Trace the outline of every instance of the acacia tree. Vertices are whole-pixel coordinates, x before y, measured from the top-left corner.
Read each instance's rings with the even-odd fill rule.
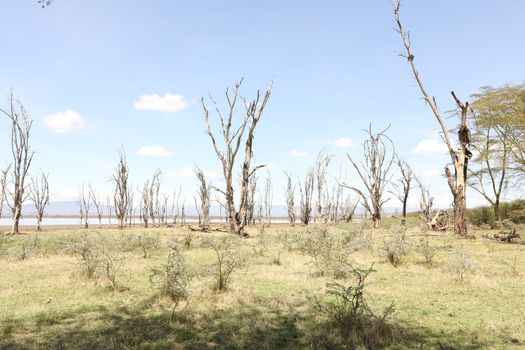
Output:
[[[389,192],[402,202],[402,225],[405,225],[406,221],[406,216],[407,204],[409,195],[411,188],[411,183],[414,177],[413,172],[409,165],[404,158],[400,158],[397,154],[395,161],[398,167],[400,172],[400,176],[397,181],[392,183],[393,190]]]
[[[221,149],[212,130],[212,127],[209,120],[209,111],[205,103],[204,98],[201,100],[204,114],[205,121],[207,126],[206,134],[210,137],[213,147],[217,156],[221,162],[225,184],[225,190],[216,189],[225,196],[225,208],[226,208],[231,232],[242,236],[246,235],[244,230],[247,207],[247,194],[250,176],[258,169],[265,165],[261,165],[252,167],[253,145],[254,133],[257,125],[261,118],[267,102],[271,93],[272,85],[271,83],[261,100],[260,92],[257,91],[256,96],[250,103],[245,99],[240,97],[240,87],[242,83],[242,78],[235,86],[232,93],[228,88],[225,93],[228,105],[227,116],[223,116],[215,101],[211,98],[221,122],[221,132],[223,140],[223,149]],[[243,138],[245,139],[244,148],[244,159],[241,168],[239,184],[239,206],[237,210],[235,203],[233,184],[233,169]],[[245,114],[243,120],[238,128],[232,130],[233,119],[239,99],[243,100],[245,108]],[[244,134],[247,129],[247,136],[244,138]]]
[[[374,228],[381,228],[381,213],[383,205],[391,198],[384,198],[385,189],[390,179],[390,172],[394,158],[393,143],[385,133],[390,126],[378,133],[373,133],[370,125],[368,130],[363,130],[367,133],[368,138],[363,145],[363,150],[364,162],[357,164],[349,153],[347,156],[357,173],[365,189],[364,191],[354,186],[343,184],[343,186],[349,188],[357,194],[366,211],[370,214],[374,224]]]
[[[124,150],[120,149],[118,153],[119,155],[119,162],[116,169],[116,172],[111,179],[111,180],[115,182],[115,190],[113,199],[115,212],[117,218],[119,222],[119,228],[123,229],[125,224],[127,215],[131,200],[128,182],[129,171],[126,159]]]
[[[414,177],[419,187],[420,191],[419,208],[419,212],[420,224],[426,226],[432,220],[434,199],[431,195],[430,192],[429,186],[424,183],[420,177]]]
[[[22,213],[22,207],[24,202],[28,196],[26,192],[26,178],[35,152],[31,150],[30,142],[30,138],[32,123],[25,108],[20,101],[14,98],[13,93],[8,96],[9,108],[0,110],[11,122],[11,151],[13,159],[11,169],[11,182],[12,188],[7,191],[10,198],[7,202],[11,210],[13,222],[11,234],[19,234],[19,223]]]
[[[295,223],[295,186],[293,185],[291,176],[287,173],[285,171],[285,174],[287,178],[287,186],[286,184],[284,195],[286,203],[287,209],[287,213],[289,221],[294,227]]]
[[[470,131],[467,124],[467,115],[469,108],[469,102],[464,103],[459,100],[453,90],[451,94],[458,108],[460,117],[460,124],[458,130],[459,149],[456,149],[450,137],[448,129],[445,124],[439,108],[435,99],[429,95],[423,84],[415,64],[414,57],[411,47],[411,42],[409,34],[403,28],[400,17],[400,4],[399,0],[392,0],[397,31],[400,35],[405,51],[405,53],[400,55],[408,60],[414,77],[423,96],[424,100],[431,110],[440,125],[443,139],[448,149],[454,169],[454,175],[450,170],[448,165],[445,166],[445,173],[454,201],[454,233],[463,236],[468,236],[467,227],[466,204],[466,186],[468,162],[472,155],[468,148],[470,143]]]
[[[42,173],[40,176],[31,179],[30,191],[29,195],[34,204],[36,211],[37,227],[37,231],[41,232],[41,225],[43,218],[45,209],[49,202],[50,196],[49,192],[48,175]]]

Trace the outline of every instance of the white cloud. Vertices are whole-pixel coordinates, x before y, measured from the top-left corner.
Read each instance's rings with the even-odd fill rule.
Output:
[[[444,153],[448,153],[448,148],[444,142],[439,140],[435,138],[431,139],[429,139],[421,140],[411,152],[411,153],[418,154]]]
[[[330,141],[330,143],[336,146],[341,148],[356,147],[356,143],[351,139],[342,137],[340,138]]]
[[[81,128],[85,126],[85,121],[83,117],[77,112],[73,110],[68,109],[68,110],[43,117],[43,121],[45,125],[55,132],[60,133],[68,133]]]
[[[156,94],[146,95],[141,95],[138,100],[134,103],[134,107],[138,110],[148,110],[168,112],[177,112],[181,111],[185,109],[189,106],[189,102],[182,97],[184,96],[171,94],[170,92],[166,92],[164,96],[160,96]]]
[[[153,157],[168,157],[173,155],[172,153],[167,151],[164,147],[155,145],[151,145],[153,146],[144,146],[137,150],[136,155],[140,156]]]
[[[170,175],[181,178],[191,178],[195,177],[195,175],[194,168],[190,167],[185,167],[183,168],[178,170],[174,170],[169,173]],[[206,178],[216,178],[220,176],[221,174],[217,171],[203,171],[204,174]]]
[[[298,157],[300,158],[309,156],[309,153],[304,151],[291,150],[289,153],[292,157]]]
[[[424,170],[422,174],[426,177],[435,177],[440,175],[440,174],[437,170],[433,169],[426,169],[428,170]]]

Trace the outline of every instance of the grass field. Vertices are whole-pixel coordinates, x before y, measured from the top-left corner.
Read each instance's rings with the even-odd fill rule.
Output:
[[[63,230],[0,237],[0,349],[13,349],[320,349],[371,348],[406,349],[525,349],[525,246],[521,240],[513,244],[488,242],[481,238],[482,231],[472,230],[477,240],[462,240],[448,234],[425,236],[415,224],[403,233],[392,220],[381,230],[362,229],[353,224],[327,228],[331,238],[358,231],[349,245],[356,247],[342,258],[353,267],[374,267],[366,282],[364,297],[375,316],[365,315],[363,334],[349,334],[331,315],[319,311],[318,305],[336,305],[338,298],[325,293],[326,284],[335,280],[331,267],[318,264],[305,248],[305,237],[318,235],[323,229],[275,226],[262,230],[256,227],[249,228],[250,238],[233,240],[233,254],[244,258],[245,264],[232,273],[227,291],[217,292],[214,288],[214,274],[209,268],[216,260],[215,252],[206,241],[221,241],[226,234],[218,233],[202,234],[189,232],[186,228],[168,228],[89,231],[86,236],[101,240],[112,249],[117,263],[116,286],[112,285],[101,268],[91,279],[83,275],[78,256],[64,250],[67,243],[86,233],[81,230]],[[158,289],[149,281],[153,269],[166,265],[168,253],[173,245],[178,246],[193,277],[187,288],[187,302],[181,302],[172,315],[173,303],[169,298],[159,296]],[[139,247],[128,244],[142,232],[159,239],[160,245],[145,253]],[[384,248],[402,244],[399,264],[396,268],[390,263]],[[357,282],[351,273],[336,280],[343,286],[355,286]],[[384,309],[393,304],[395,309],[385,320],[380,317]],[[402,243],[391,243],[401,233],[405,237]],[[309,248],[315,250],[323,242],[315,241]],[[331,247],[328,254],[337,253]]]

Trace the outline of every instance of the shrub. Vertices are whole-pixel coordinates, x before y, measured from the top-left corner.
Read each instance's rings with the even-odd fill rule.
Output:
[[[80,269],[85,277],[89,278],[93,278],[98,270],[101,266],[101,254],[99,246],[95,240],[86,233],[84,233],[73,236],[66,237],[63,243],[63,248],[66,253],[76,256],[78,260],[77,265]]]
[[[394,309],[392,305],[385,309],[382,316],[376,316],[369,306],[366,298],[365,289],[368,276],[374,271],[373,266],[367,269],[360,269],[351,267],[351,274],[355,281],[355,284],[347,286],[337,283],[328,283],[326,286],[326,292],[333,300],[330,302],[321,302],[317,299],[314,299],[314,308],[318,314],[325,318],[338,329],[341,337],[352,349],[362,346],[366,348],[377,348],[381,342],[393,337],[393,332],[386,324],[388,317],[392,314]]]
[[[159,234],[155,235],[142,232],[137,236],[136,240],[136,244],[142,253],[142,258],[146,258],[151,255],[152,252],[160,248],[160,241]]]
[[[119,290],[119,286],[117,283],[117,277],[123,264],[124,258],[120,252],[106,242],[102,242],[104,243],[101,248],[100,260],[101,264],[104,274],[110,282],[114,290]]]
[[[215,239],[208,237],[204,238],[203,245],[210,248],[214,251],[216,258],[216,262],[210,266],[210,272],[214,278],[214,288],[217,292],[221,292],[227,289],[232,273],[243,268],[246,262],[246,257],[237,249],[240,243],[240,238],[228,236],[223,238]]]
[[[349,264],[349,259],[352,254],[368,246],[370,242],[370,237],[363,234],[363,229],[353,230],[349,230],[344,233],[333,233],[324,228],[318,228],[308,229],[300,234],[298,239],[297,246],[300,252],[312,258],[311,264],[313,267],[313,274],[319,276],[331,276],[335,278],[343,278],[347,276],[349,272],[348,268]]]
[[[476,266],[474,262],[473,262],[469,253],[466,249],[463,244],[459,248],[454,251],[449,261],[449,265],[452,271],[458,275],[460,281],[464,281],[465,276],[467,273],[471,273],[476,270]]]
[[[188,273],[184,257],[178,248],[174,248],[168,253],[167,263],[159,268],[152,268],[149,280],[158,290],[160,296],[168,297],[174,304],[172,311],[172,318],[181,301],[187,304],[189,295],[187,288],[192,276]]]
[[[395,267],[399,266],[402,262],[404,257],[408,254],[410,250],[410,246],[407,239],[406,232],[407,229],[406,226],[400,226],[385,237],[383,244],[383,250],[386,257],[389,262]]]
[[[436,247],[432,246],[428,237],[428,236],[421,238],[417,248],[418,252],[422,254],[425,260],[425,264],[428,266],[433,266],[434,264],[434,258],[436,254],[437,250]]]

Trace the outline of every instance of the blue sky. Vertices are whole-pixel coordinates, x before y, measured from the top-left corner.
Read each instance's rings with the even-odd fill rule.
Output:
[[[302,177],[321,149],[326,146],[335,156],[331,173],[336,175],[341,167],[347,171],[349,182],[357,182],[344,153],[348,152],[359,159],[363,131],[371,122],[374,129],[381,129],[392,123],[389,133],[397,150],[430,185],[439,205],[447,205],[451,198],[445,181],[440,175],[448,155],[438,152],[437,122],[422,101],[406,61],[396,55],[401,49],[400,38],[394,30],[391,6],[387,0],[345,1],[152,0],[148,1],[57,0],[49,7],[42,10],[34,0],[3,0],[0,15],[1,48],[0,71],[0,94],[5,95],[12,89],[24,103],[34,121],[32,144],[36,153],[33,167],[50,173],[52,200],[74,199],[79,185],[90,180],[101,193],[110,193],[112,186],[108,181],[117,163],[117,149],[122,145],[126,150],[133,184],[140,186],[159,167],[162,171],[166,193],[183,185],[185,196],[192,197],[196,186],[189,169],[196,164],[213,176],[221,169],[205,133],[200,98],[212,94],[220,103],[224,103],[223,90],[244,76],[242,92],[248,99],[274,79],[274,89],[265,114],[256,132],[255,151],[258,163],[269,164],[275,191],[274,202],[282,202],[283,170]],[[410,30],[417,64],[428,90],[435,95],[443,111],[453,108],[450,90],[465,98],[482,86],[521,82],[525,77],[525,24],[525,2],[517,0],[405,1],[402,7],[404,26]],[[8,145],[9,125],[5,120],[0,125],[0,139]],[[0,149],[0,161],[9,160],[8,146]],[[219,177],[212,179],[220,187]]]

